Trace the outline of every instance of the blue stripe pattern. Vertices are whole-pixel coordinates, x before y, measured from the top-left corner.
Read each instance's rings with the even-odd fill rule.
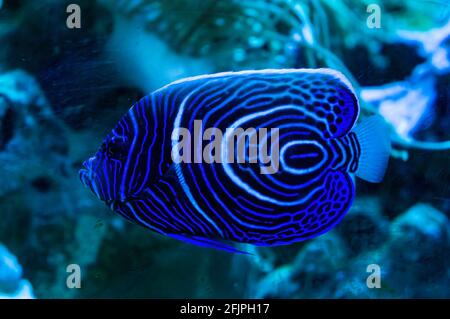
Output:
[[[359,113],[358,102],[349,82],[338,72],[326,69],[286,69],[220,73],[181,80],[168,85],[143,98],[130,109],[106,138],[97,154],[86,162],[80,176],[84,184],[88,185],[94,193],[114,210],[129,220],[162,234],[209,240],[227,240],[258,245],[279,245],[304,240],[326,232],[339,222],[348,210],[354,197],[354,186],[349,173],[357,171],[360,148],[356,135],[351,132]],[[171,158],[172,146],[179,141],[170,139],[174,129],[187,128],[194,137],[194,120],[202,120],[203,128],[218,128],[225,134],[221,149],[222,163],[174,163]],[[273,150],[272,128],[279,129],[279,144],[280,164],[278,172],[271,174],[261,174],[261,167],[267,165],[258,161],[251,163],[249,155],[250,139],[245,140],[246,160],[239,164],[235,153],[233,163],[227,162],[228,150],[225,146],[228,136],[226,128],[259,128],[267,128],[266,140],[258,141],[259,153],[263,147]],[[196,151],[202,157],[203,148],[192,149],[192,158]],[[211,141],[200,141],[199,148]]]

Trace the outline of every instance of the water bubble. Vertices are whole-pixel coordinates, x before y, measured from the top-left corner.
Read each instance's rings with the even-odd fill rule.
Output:
[[[258,48],[262,46],[264,44],[264,40],[263,39],[259,37],[251,36],[248,40],[250,46],[254,48]]]
[[[241,62],[245,60],[246,56],[246,51],[243,49],[241,48],[237,48],[239,49],[235,49],[233,53],[233,59],[237,62]]]
[[[286,57],[282,55],[278,55],[274,57],[276,58],[274,59],[276,63],[282,65],[286,64]]]
[[[270,45],[271,50],[276,51],[280,51],[282,48],[282,44],[278,41],[272,41],[271,40]]]
[[[260,33],[262,31],[263,27],[262,27],[261,23],[254,23],[252,29],[253,27],[253,31],[257,33]]]
[[[215,24],[218,26],[224,26],[225,24],[225,19],[223,18],[218,18],[215,20]]]
[[[285,51],[287,55],[295,55],[298,49],[298,46],[294,43],[290,42],[285,45]]]
[[[300,42],[302,40],[302,36],[298,33],[297,32],[293,34],[292,37],[295,42]]]

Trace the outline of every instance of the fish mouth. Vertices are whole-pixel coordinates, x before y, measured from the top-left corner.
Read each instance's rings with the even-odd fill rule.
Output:
[[[92,164],[93,158],[91,158],[88,160],[83,162],[83,168],[79,170],[79,176],[80,180],[84,186],[89,187],[91,186],[92,174]]]
[[[89,171],[86,169],[80,169],[79,172],[79,178],[82,183],[85,187],[89,187],[90,182],[89,181]]]
[[[92,157],[83,163],[83,167],[79,172],[79,178],[83,185],[91,189],[99,199],[102,199],[98,190],[98,188],[95,182],[96,177],[96,173],[93,168],[93,164],[96,158]]]
[[[92,173],[89,168],[84,168],[79,170],[79,177],[81,181],[84,186],[90,188],[93,192],[97,194],[94,189],[92,185]],[[113,211],[115,211],[119,206],[120,201],[115,199],[107,199],[109,200],[104,200],[104,201],[109,208]]]
[[[106,205],[113,211],[114,211],[119,207],[119,203],[120,201],[114,199],[110,199],[110,200],[105,201]]]
[[[94,156],[83,162],[83,167],[79,171],[79,177],[81,182],[84,186],[89,188],[93,192],[94,192],[96,196],[106,204],[110,209],[114,211],[118,209],[120,205],[127,201],[127,198],[119,199],[107,199],[100,197],[100,195],[94,181],[97,176],[93,168],[93,164],[95,163],[96,157]]]

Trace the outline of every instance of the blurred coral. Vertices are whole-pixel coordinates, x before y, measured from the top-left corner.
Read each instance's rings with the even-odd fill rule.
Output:
[[[22,267],[18,262],[17,258],[13,255],[0,243],[0,299],[30,299],[34,298],[32,287],[30,283],[26,280],[22,278]]]

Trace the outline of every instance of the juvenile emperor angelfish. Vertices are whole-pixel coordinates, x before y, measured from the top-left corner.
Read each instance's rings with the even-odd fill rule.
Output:
[[[193,77],[174,82],[144,97],[129,110],[105,139],[95,156],[86,161],[80,173],[81,180],[101,200],[126,219],[159,233],[200,245],[238,252],[229,242],[246,243],[263,246],[283,245],[315,237],[328,231],[338,224],[349,209],[355,196],[354,175],[370,182],[380,182],[385,172],[390,152],[390,142],[388,130],[380,116],[372,116],[355,125],[359,112],[358,100],[348,80],[339,72],[329,69],[286,69],[232,72]],[[245,134],[237,135],[228,133],[240,127]],[[191,140],[179,134],[182,130],[191,132]],[[199,120],[204,133],[197,135]],[[269,157],[260,156],[265,150]],[[186,148],[178,148],[182,143]],[[236,140],[234,146],[230,139]]]

